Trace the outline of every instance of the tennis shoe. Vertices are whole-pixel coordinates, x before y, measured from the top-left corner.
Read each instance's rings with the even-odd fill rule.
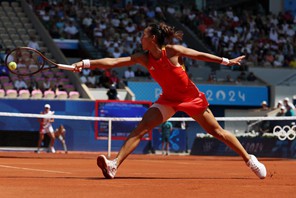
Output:
[[[100,169],[101,169],[103,174],[106,179],[112,179],[114,178],[117,171],[117,162],[116,158],[115,160],[109,160],[103,155],[99,155],[101,156],[98,156],[97,160],[97,164]]]
[[[248,162],[247,161],[247,165],[260,179],[264,179],[265,178],[267,173],[265,165],[259,162],[258,160],[254,155],[250,155],[250,158]]]

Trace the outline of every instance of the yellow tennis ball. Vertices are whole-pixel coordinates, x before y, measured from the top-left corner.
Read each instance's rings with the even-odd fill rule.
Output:
[[[16,62],[10,62],[8,66],[10,70],[14,70],[18,67],[17,66]]]

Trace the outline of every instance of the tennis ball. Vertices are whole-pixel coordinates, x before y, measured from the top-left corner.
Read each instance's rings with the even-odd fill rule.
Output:
[[[17,66],[16,62],[10,62],[8,66],[10,70],[14,70],[18,67]]]

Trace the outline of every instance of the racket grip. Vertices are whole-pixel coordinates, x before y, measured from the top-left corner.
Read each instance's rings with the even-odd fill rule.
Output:
[[[75,66],[71,65],[61,64],[57,64],[58,68],[60,69],[73,71],[75,68]]]

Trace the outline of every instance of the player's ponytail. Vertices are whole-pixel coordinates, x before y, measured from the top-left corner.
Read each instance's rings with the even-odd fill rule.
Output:
[[[160,23],[159,25],[155,24],[151,24],[147,27],[150,27],[150,31],[151,35],[155,35],[157,39],[158,45],[161,46],[168,44],[172,44],[174,38],[179,39],[177,40],[182,40],[183,34],[183,32],[181,31],[175,31],[175,28],[164,23]]]

